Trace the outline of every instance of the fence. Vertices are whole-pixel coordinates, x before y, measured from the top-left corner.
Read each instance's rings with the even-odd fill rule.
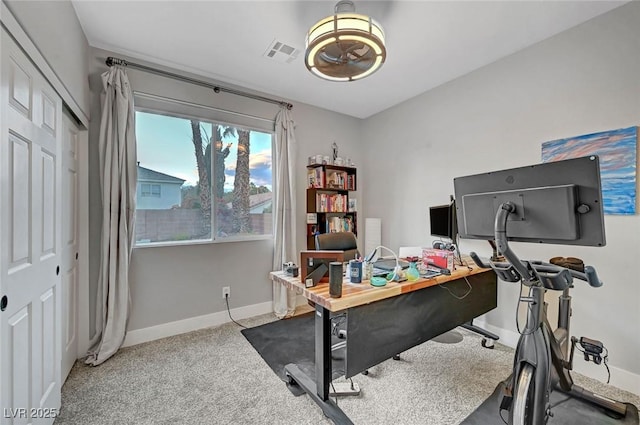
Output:
[[[136,210],[136,220],[135,241],[140,242],[152,242],[211,239],[210,221],[204,218],[200,209],[183,209],[179,208],[166,210]],[[267,212],[262,214],[251,214],[252,234],[272,234],[272,214]]]

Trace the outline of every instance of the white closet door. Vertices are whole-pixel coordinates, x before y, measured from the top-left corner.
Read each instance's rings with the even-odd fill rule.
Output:
[[[77,358],[78,350],[78,323],[79,261],[78,190],[79,183],[78,178],[79,130],[77,126],[68,115],[64,112],[62,123],[62,264],[61,268],[62,282],[62,382],[66,379]]]
[[[0,424],[52,423],[61,402],[61,261],[63,236],[61,232],[61,204],[62,100],[3,29],[1,38],[0,135],[0,300],[0,368]]]

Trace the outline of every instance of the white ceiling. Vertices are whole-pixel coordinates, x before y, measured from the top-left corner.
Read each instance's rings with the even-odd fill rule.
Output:
[[[309,26],[333,12],[336,1],[114,1],[72,0],[90,45],[267,93],[279,99],[301,102],[360,118],[365,118],[617,7],[627,1],[355,1],[356,12],[368,14],[379,21],[385,30],[388,54],[386,62],[378,72],[362,80],[347,83],[325,81],[308,72],[304,64],[304,39]],[[292,63],[282,63],[263,56],[274,39],[302,50]]]

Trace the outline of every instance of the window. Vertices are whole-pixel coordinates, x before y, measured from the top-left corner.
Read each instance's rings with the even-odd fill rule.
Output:
[[[153,109],[142,106],[149,103],[136,101],[136,126],[138,169],[138,184],[135,239],[137,246],[181,242],[240,240],[260,238],[272,234],[272,159],[273,131],[241,124],[232,124],[215,119],[213,109],[191,104],[185,106],[178,103],[153,102]],[[168,107],[159,110],[157,105]]]
[[[141,193],[141,197],[161,197],[161,186],[158,184],[147,184],[141,183],[140,186]]]

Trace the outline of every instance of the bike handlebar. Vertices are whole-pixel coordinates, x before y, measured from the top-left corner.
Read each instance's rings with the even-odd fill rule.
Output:
[[[591,287],[599,287],[603,285],[603,282],[600,280],[594,267],[590,266],[585,266],[585,274],[587,278],[587,281]]]
[[[539,286],[555,290],[563,290],[571,286],[574,277],[586,281],[593,287],[599,287],[603,284],[598,277],[595,269],[591,266],[586,266],[583,273],[557,265],[538,261],[524,261],[519,259],[517,255],[510,247],[507,232],[507,223],[509,215],[517,212],[517,206],[512,202],[508,201],[501,204],[496,212],[494,227],[495,244],[499,252],[503,255],[507,262],[490,262],[489,266],[483,263],[475,253],[471,253],[471,257],[479,267],[490,268],[503,280],[511,282],[522,282],[528,286]]]
[[[592,287],[599,287],[604,284],[599,278],[595,269],[593,266],[584,266],[584,273],[575,270],[552,264],[536,260],[527,262],[520,262],[525,269],[528,263],[538,275],[543,275],[547,277],[554,276],[563,273],[566,275],[567,273],[573,278],[585,281]],[[503,272],[510,269],[515,272],[517,271],[509,262],[494,262],[484,263],[475,252],[471,252],[470,256],[479,267],[497,269]],[[522,278],[518,273],[518,281]]]

